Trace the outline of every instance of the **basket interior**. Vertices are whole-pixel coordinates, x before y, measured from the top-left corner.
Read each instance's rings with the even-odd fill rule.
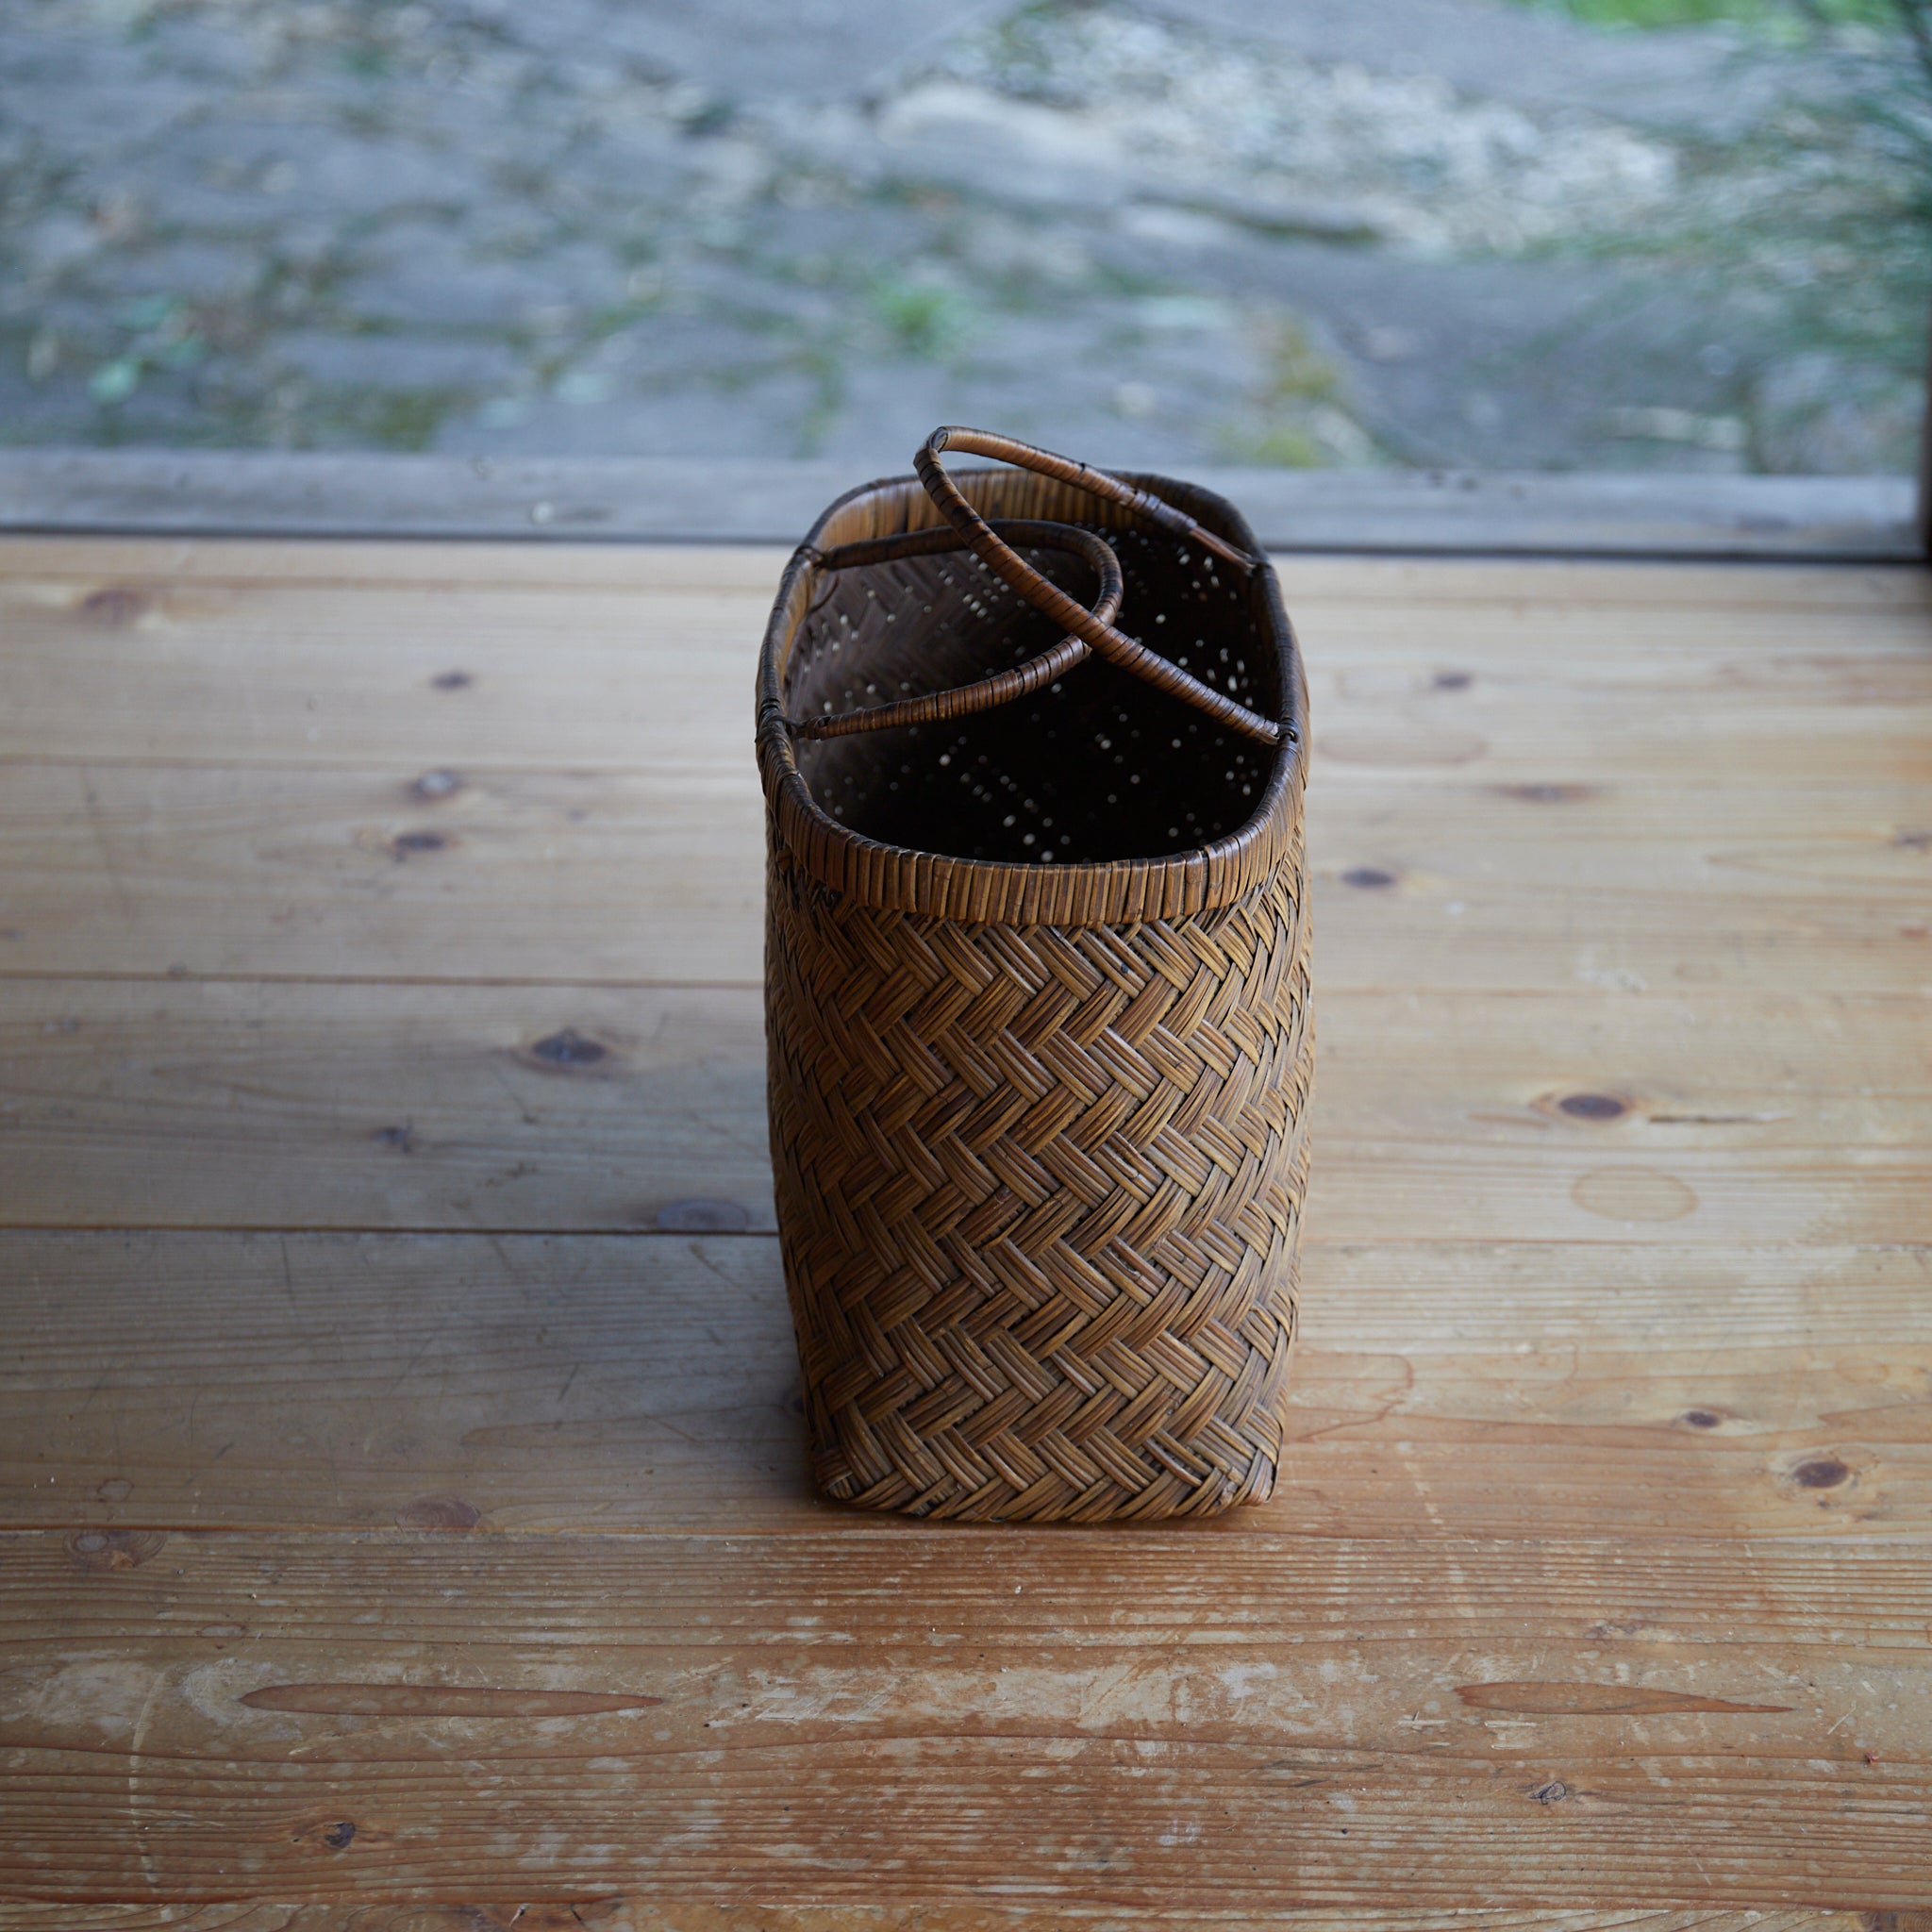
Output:
[[[1231,731],[1094,656],[1037,693],[957,721],[794,742],[801,774],[822,810],[858,833],[888,844],[964,858],[1020,864],[1088,863],[1183,854],[1234,834],[1257,813],[1279,752]],[[1062,633],[966,551],[824,574],[785,663],[784,709],[792,718],[877,705],[975,680],[1047,651]],[[1125,586],[1119,628],[1266,717],[1281,716],[1281,663],[1262,586],[1158,529],[1085,522],[1118,553]],[[1032,549],[1021,554],[1072,596],[1090,607],[1098,591],[1090,568],[1067,553]],[[1042,514],[1040,508],[984,504],[989,514]]]

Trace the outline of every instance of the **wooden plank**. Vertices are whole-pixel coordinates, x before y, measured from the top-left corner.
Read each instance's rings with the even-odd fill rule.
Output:
[[[0,1123],[8,1168],[0,1224],[415,1228],[627,1231],[679,1224],[771,1229],[761,995],[756,990],[0,980]],[[1334,993],[1322,1000],[1309,1238],[1833,1242],[1923,1240],[1932,1180],[1932,1070],[1899,1045],[1923,1016],[1919,1003],[1875,999]]]
[[[0,725],[0,757],[465,769],[742,770],[748,756],[748,691],[771,576],[736,555],[621,574],[427,580],[402,568],[403,550],[344,560],[391,575],[255,578],[79,568],[106,546],[88,546],[64,568],[0,574],[10,705]],[[1313,677],[1318,756],[1331,774],[1446,773],[1501,783],[1757,778],[1774,768],[1785,784],[1836,778],[1854,767],[1867,779],[1923,777],[1932,766],[1932,630],[1922,608],[1867,604],[1711,605],[1687,582],[1682,603],[1633,611],[1563,594],[1574,572],[1531,572],[1507,600],[1469,601],[1451,569],[1411,582],[1384,571],[1336,583],[1298,565],[1291,588]],[[1708,703],[1723,704],[1724,730],[1708,729]]]
[[[861,465],[831,460],[465,458],[357,452],[16,450],[0,452],[0,528],[313,533],[580,540],[585,536],[680,542],[723,537],[769,541],[796,540],[824,506],[870,475],[906,467],[910,451]],[[1239,503],[1264,542],[1349,550],[1490,548],[1520,552],[1601,550],[1638,555],[1923,557],[1924,545],[1911,477],[1406,471],[1319,472],[1247,467],[1201,470],[1192,478]]]
[[[0,1224],[176,1224],[179,1231],[0,1233],[0,1932],[74,1924],[244,1932],[601,1924],[710,1932],[1174,1924],[1400,1927],[1742,1924],[1902,1932],[1932,1894],[1926,1529],[1932,1511],[1929,1068],[1914,1050],[1932,984],[1932,623],[1923,573],[1294,562],[1289,590],[1316,665],[1320,1092],[1301,1351],[1281,1489],[1268,1506],[1190,1530],[1026,1537],[942,1532],[828,1510],[808,1495],[778,1260],[769,1227],[757,984],[759,830],[741,732],[747,661],[778,560],[774,552],[32,541],[0,546]]]
[[[441,608],[449,635],[406,612],[386,617],[404,635],[315,641],[284,631],[156,651],[87,636],[13,657],[0,757],[42,760],[261,763],[279,767],[446,769],[466,772],[586,769],[741,774],[750,755],[746,698],[757,617],[722,622],[718,600],[692,594],[652,598],[648,631],[634,611],[576,613],[568,643],[556,643],[557,599],[533,596],[526,625],[510,625],[500,595],[474,625]],[[1503,784],[1757,781],[1774,768],[1791,785],[1831,783],[1852,769],[1869,782],[1923,779],[1931,764],[1932,656],[1918,645],[1742,664],[1711,652],[1622,653],[1616,678],[1566,678],[1459,645],[1440,627],[1404,658],[1341,636],[1335,623],[1309,632],[1317,767],[1328,781],[1441,775]],[[1706,703],[1727,708],[1725,732],[1708,731]]]
[[[765,1114],[762,1004],[750,990],[337,986],[30,981],[0,983],[0,1126],[8,1176],[0,1220],[16,1224],[90,1224],[650,1229],[664,1217],[720,1227],[774,1227]]]
[[[322,538],[0,534],[0,578],[159,578],[196,583],[307,585],[313,588],[410,583],[463,588],[539,585],[579,591],[611,586],[708,588],[770,597],[791,544],[524,544],[424,541],[340,541]],[[1627,613],[1695,606],[1716,612],[1807,609],[1822,612],[1932,611],[1932,583],[1917,564],[1766,563],[1743,570],[1729,562],[1460,557],[1369,557],[1309,553],[1281,558],[1295,593],[1344,600],[1479,604],[1502,614],[1528,605],[1615,608]]]
[[[0,1360],[0,1523],[10,1526],[376,1528],[438,1520],[520,1531],[876,1533],[880,1520],[823,1507],[809,1497],[791,1338],[774,1241],[759,1239],[139,1235],[0,1236],[10,1321]],[[1204,1528],[1216,1535],[1544,1538],[1563,1526],[1630,1539],[1924,1539],[1931,1524],[1932,1249],[1393,1243],[1309,1250],[1284,1468],[1274,1499]]]
[[[391,763],[406,769],[694,771],[741,776],[751,757],[751,685],[766,599],[691,591],[569,596],[550,590],[345,594],[299,590],[248,595],[225,623],[175,621],[173,609],[211,596],[196,588],[169,591],[167,629],[142,619],[132,639],[97,620],[16,618],[6,658],[10,697],[0,757],[118,761],[208,761],[319,768]],[[114,588],[92,595],[119,599],[143,594]]]
[[[610,545],[607,542],[405,542],[300,537],[194,537],[191,535],[0,535],[0,576],[22,581],[173,581],[237,586],[441,586],[450,591],[541,585],[562,591],[690,587],[770,599],[791,542],[682,542],[678,545]],[[1292,598],[1439,607],[1480,604],[1501,621],[1532,604],[1561,611],[1598,607],[1624,612],[1624,637],[1655,611],[1697,607],[1721,619],[1738,612],[1932,612],[1932,585],[1918,564],[1734,564],[1680,560],[1468,557],[1365,557],[1298,553],[1276,558]]]
[[[759,973],[763,886],[758,796],[752,781],[558,774],[471,780],[449,791],[419,774],[13,766],[0,769],[0,971],[280,974],[400,978],[541,978],[562,964],[569,978],[754,980]]]
[[[752,774],[491,774],[0,764],[0,974],[109,974],[358,978],[757,982],[761,974],[763,833]],[[1744,990],[1932,990],[1932,856],[1922,786],[1890,785],[1494,789],[1440,780],[1372,785],[1316,784],[1309,798],[1321,988],[1639,989],[1689,983]]]
[[[1046,1908],[1060,1897],[1256,1911],[1282,1905],[1592,1906],[1640,1899],[1882,1910],[1924,1896],[1932,1878],[1932,1670],[1926,1666],[1924,1550],[1902,1546],[1707,1548],[1690,1543],[1216,1541],[1212,1607],[1203,1607],[1199,1538],[1134,1530],[1036,1536],[906,1528],[825,1540],[12,1534],[0,1562],[0,1628],[31,1668],[0,1679],[0,1889],[28,1898],[259,1896],[572,1897],[597,1891],[737,1903],[968,1905],[982,1893]]]
[[[981,1897],[965,1906],[884,1906],[856,1901],[830,1907],[784,1904],[732,1906],[603,1896],[571,1901],[429,1903],[358,1900],[345,1921],[342,1906],[247,1902],[159,1905],[88,1905],[87,1932],[1061,1932],[1070,1925],[1118,1928],[1123,1915],[1111,1905],[1072,1899],[1046,1911]],[[1705,1907],[1539,1907],[1493,1910],[1270,1907],[1255,1912],[1189,1903],[1178,1907],[1141,1906],[1136,1921],[1214,1928],[1219,1932],[1925,1932],[1910,1912],[1839,1912],[1804,1907],[1734,1912]],[[0,1932],[73,1932],[74,1906],[0,1902]]]

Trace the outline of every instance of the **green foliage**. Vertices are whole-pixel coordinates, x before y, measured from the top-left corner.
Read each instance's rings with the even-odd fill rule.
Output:
[[[943,284],[888,275],[874,281],[868,291],[870,308],[896,348],[906,354],[927,358],[939,358],[961,342],[968,329],[968,309],[962,298]]]
[[[1894,0],[1519,0],[1540,10],[1560,13],[1593,26],[1614,29],[1657,29],[1724,23],[1740,25],[1780,40],[1807,37],[1822,26],[1850,25],[1886,29],[1898,25],[1898,8]]]
[[[413,453],[427,449],[442,421],[471,398],[460,392],[439,390],[386,393],[372,399],[357,413],[361,419],[358,427],[380,447]]]
[[[1376,460],[1378,453],[1348,410],[1341,372],[1297,320],[1282,315],[1269,327],[1264,347],[1268,373],[1248,417],[1222,428],[1215,438],[1223,458],[1233,462],[1293,469],[1309,469]]]
[[[1649,260],[1671,274],[1678,291],[1708,314],[1756,314],[1752,336],[1781,358],[1789,379],[1810,358],[1809,400],[1775,403],[1753,388],[1758,372],[1747,364],[1738,401],[1754,423],[1753,460],[1768,459],[1757,438],[1782,412],[1814,413],[1864,393],[1897,425],[1909,422],[1909,388],[1925,371],[1927,312],[1932,307],[1932,0],[1525,0],[1582,19],[1637,27],[1721,18],[1803,47],[1812,83],[1741,142],[1679,138],[1680,192],[1641,238],[1620,237],[1596,251],[1623,261]],[[1908,431],[1895,425],[1888,462],[1904,467],[1914,459]]]
[[[132,398],[149,374],[158,370],[183,370],[194,367],[207,354],[208,344],[197,329],[190,305],[170,294],[142,296],[119,305],[111,318],[127,338],[119,352],[97,363],[88,381],[88,392],[102,408],[112,409]]]
[[[143,367],[137,358],[120,357],[103,363],[95,369],[89,382],[89,392],[96,403],[109,407],[126,401],[139,386]]]
[[[1275,423],[1245,437],[1237,435],[1224,439],[1228,455],[1237,459],[1253,465],[1294,469],[1311,469],[1331,466],[1337,458],[1305,429],[1291,423]]]
[[[1292,320],[1280,323],[1271,345],[1270,400],[1277,405],[1288,405],[1332,402],[1339,396],[1340,383],[1336,366],[1318,349],[1303,327]]]

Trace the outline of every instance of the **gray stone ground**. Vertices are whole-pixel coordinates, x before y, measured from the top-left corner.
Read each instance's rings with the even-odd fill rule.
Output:
[[[1914,63],[1876,35],[1779,49],[1713,30],[1610,35],[1485,0],[1110,0],[1027,7],[931,0],[16,0],[0,14],[0,441],[381,448],[481,453],[827,456],[895,470],[938,422],[981,422],[1107,461],[1872,472],[1911,467],[1927,302],[1924,205],[1932,130]]]

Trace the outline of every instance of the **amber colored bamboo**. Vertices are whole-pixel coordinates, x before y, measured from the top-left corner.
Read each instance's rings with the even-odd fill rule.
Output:
[[[787,717],[789,682],[828,582],[875,569],[902,602],[877,619],[902,667],[915,662],[937,601],[905,577],[907,558],[942,553],[964,525],[909,477],[866,486],[829,508],[786,571],[760,660],[758,741],[768,829],[767,1006],[771,1127],[782,1253],[799,1347],[815,1476],[825,1494],[865,1507],[977,1520],[1147,1521],[1209,1513],[1270,1493],[1280,1454],[1307,1154],[1306,1125],[1312,1066],[1303,811],[1306,690],[1275,579],[1236,511],[1206,492],[1162,479],[1064,475],[1030,463],[1026,475],[985,471],[945,480],[983,530],[1056,519],[1126,532],[1151,523],[1173,543],[1245,559],[1234,598],[1279,695],[1265,781],[1249,817],[1189,851],[1052,865],[968,858],[882,842],[841,823],[812,795]],[[1098,656],[1103,648],[1061,614],[1111,625],[1108,585],[1092,610],[1014,585]],[[1176,758],[1148,767],[1149,783],[1184,787],[1200,765]],[[975,722],[983,744],[1025,724],[1010,706]]]
[[[1029,566],[971,506],[939,462],[939,455],[949,446],[993,457],[1118,504],[1249,574],[1257,567],[1257,558],[1221,539],[1162,499],[1086,465],[1007,438],[958,427],[937,429],[914,458],[916,470],[937,505],[990,569],[1036,606],[1105,657],[1169,694],[1183,699],[1218,722],[1267,744],[1274,742],[1280,729],[1275,722],[1262,718],[1078,606]]]
[[[1081,637],[1070,635],[1025,665],[972,683],[922,696],[836,714],[787,720],[793,738],[821,739],[908,724],[944,722],[982,711],[1044,688],[1091,655],[1091,647]],[[1078,527],[1039,522],[1003,520],[996,527],[1002,539],[1036,547],[1056,548],[1080,555],[1100,575],[1100,591],[1091,616],[1108,625],[1120,610],[1124,589],[1118,558],[1103,540]],[[818,558],[819,568],[828,575],[865,565],[969,548],[969,539],[952,530],[928,530],[846,545]]]

